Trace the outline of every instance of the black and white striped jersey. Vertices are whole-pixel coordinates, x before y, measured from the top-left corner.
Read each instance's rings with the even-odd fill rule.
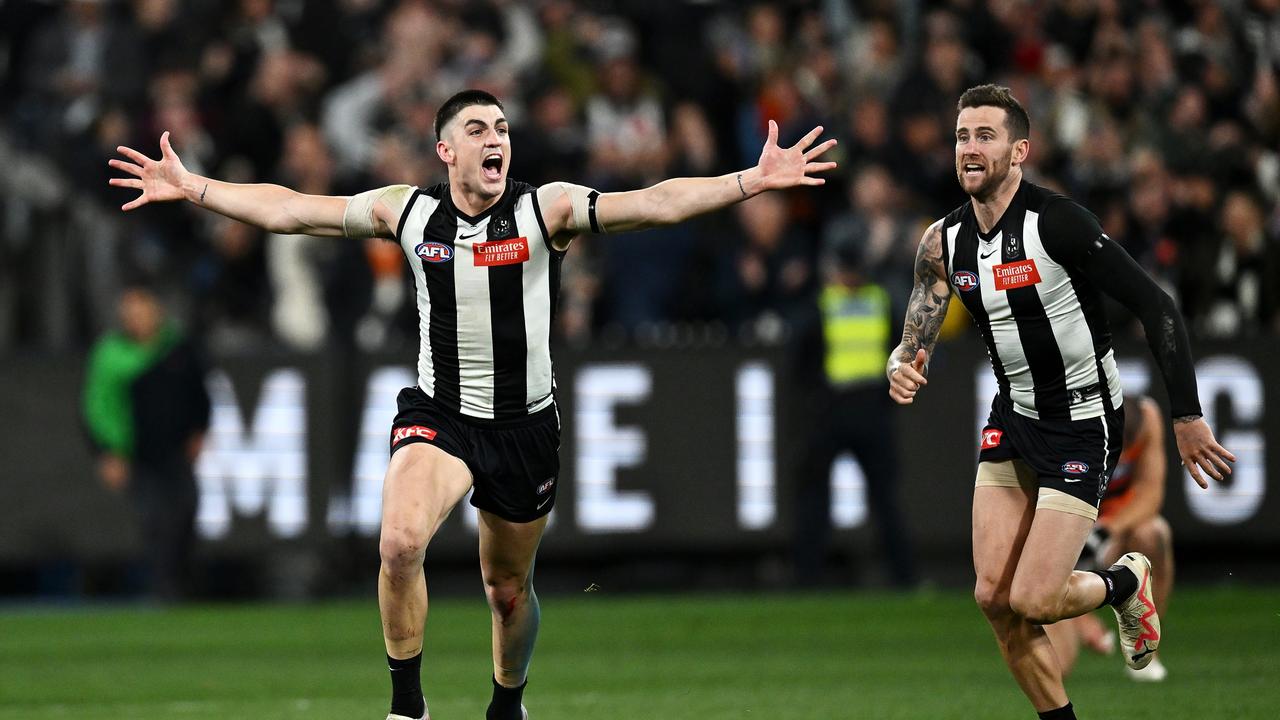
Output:
[[[1094,217],[1073,201],[1024,180],[1003,216],[988,234],[980,233],[971,203],[966,203],[943,219],[942,236],[943,261],[953,293],[963,302],[983,336],[1001,395],[1011,401],[1016,412],[1037,420],[1079,420],[1101,416],[1122,405],[1122,394],[1101,293],[1079,268],[1101,232]]]
[[[396,235],[414,273],[420,332],[418,383],[423,392],[447,409],[478,420],[504,420],[531,414],[552,405],[554,382],[549,342],[564,252],[552,248],[533,186],[508,179],[506,189],[498,202],[477,217],[468,216],[453,204],[447,183],[413,190],[401,213]]]

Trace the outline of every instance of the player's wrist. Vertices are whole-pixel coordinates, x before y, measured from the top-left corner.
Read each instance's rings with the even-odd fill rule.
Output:
[[[763,181],[761,173],[758,166],[735,173],[734,177],[735,191],[739,192],[739,200],[744,200],[754,196],[762,192],[766,189],[763,185]]]
[[[207,198],[208,187],[210,183],[208,179],[188,172],[183,177],[179,184],[183,194],[184,199],[198,205],[204,205]]]

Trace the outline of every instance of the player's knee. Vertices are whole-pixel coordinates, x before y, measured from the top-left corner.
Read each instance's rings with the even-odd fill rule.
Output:
[[[1012,611],[1010,606],[1008,593],[996,582],[979,578],[975,586],[974,597],[977,604],[985,616],[991,619],[995,619],[1010,615]]]
[[[491,573],[486,575],[484,581],[487,600],[494,615],[504,621],[511,616],[524,604],[528,602],[532,588],[527,576],[511,573]]]
[[[1036,588],[1019,588],[1016,583],[1009,596],[1009,605],[1014,613],[1025,620],[1034,624],[1048,624],[1059,620],[1059,599],[1057,595],[1046,593]]]
[[[1157,516],[1140,525],[1134,532],[1134,544],[1144,553],[1153,556],[1162,554],[1170,545],[1172,541],[1172,532],[1170,527],[1163,517]]]
[[[382,564],[390,572],[397,573],[421,568],[425,557],[425,551],[429,538],[425,532],[407,528],[384,527],[381,534],[379,548]]]

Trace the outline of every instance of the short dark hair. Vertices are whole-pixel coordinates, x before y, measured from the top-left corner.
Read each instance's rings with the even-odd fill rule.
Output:
[[[441,139],[441,133],[444,126],[466,107],[481,105],[488,105],[495,106],[504,111],[505,109],[500,101],[493,95],[485,91],[476,89],[467,89],[453,95],[441,105],[435,116],[434,129],[437,140]]]
[[[1005,126],[1013,140],[1029,139],[1030,123],[1028,114],[1014,96],[1009,88],[993,84],[985,84],[970,88],[961,95],[957,105],[958,112],[966,108],[989,106],[1001,108],[1006,111]]]

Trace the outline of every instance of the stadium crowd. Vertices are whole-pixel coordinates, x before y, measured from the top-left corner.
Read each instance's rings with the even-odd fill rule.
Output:
[[[236,182],[277,182],[308,193],[349,194],[388,183],[432,184],[444,179],[431,126],[437,103],[461,87],[483,87],[504,100],[513,129],[513,177],[535,184],[562,179],[610,191],[640,187],[669,176],[720,174],[754,164],[769,117],[778,120],[786,143],[817,123],[838,139],[839,169],[821,190],[761,195],[724,213],[682,226],[580,242],[565,262],[557,337],[572,344],[703,337],[777,342],[813,299],[825,250],[852,241],[890,297],[906,298],[921,230],[964,200],[954,176],[952,139],[956,99],[967,86],[989,81],[1009,85],[1034,118],[1029,178],[1079,199],[1178,301],[1198,338],[1280,334],[1280,0],[1022,0],[718,2],[623,0],[235,0],[10,0],[0,3],[0,340],[0,349],[82,349],[111,321],[118,288],[140,277],[158,286],[175,310],[216,352],[272,343],[308,352],[324,347],[411,348],[417,341],[411,278],[396,244],[272,235],[177,204],[121,214],[132,193],[108,187],[107,159],[121,143],[151,151],[166,128],[188,168]]]

